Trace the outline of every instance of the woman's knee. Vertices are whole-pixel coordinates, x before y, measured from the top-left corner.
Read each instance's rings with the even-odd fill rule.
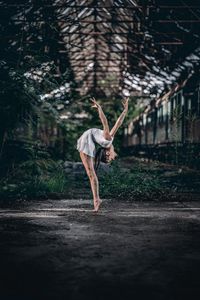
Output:
[[[87,169],[87,174],[90,180],[93,181],[98,181],[97,175],[96,174],[94,170],[95,169],[89,169],[88,171]]]
[[[87,171],[89,178],[93,180],[93,179],[97,179],[97,177],[95,171],[94,171],[90,169],[89,171],[88,169],[88,173]]]

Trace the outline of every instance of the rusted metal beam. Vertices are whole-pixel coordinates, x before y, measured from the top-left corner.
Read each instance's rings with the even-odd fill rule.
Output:
[[[8,4],[0,3],[0,6],[5,7],[29,7],[31,6],[41,8],[39,7],[52,8],[65,8],[63,9],[70,8],[94,8],[94,6],[92,4],[88,5],[82,5],[72,4],[74,5],[62,4],[58,5],[44,4],[41,5],[33,3],[19,4],[15,3],[11,4]],[[195,9],[199,9],[200,7],[199,5],[156,5],[158,6],[152,5],[148,5],[144,7],[146,8],[165,9],[186,9],[190,8]],[[112,9],[115,8],[119,9],[120,8],[131,9],[135,10],[139,9],[143,9],[143,6],[139,5],[135,6],[131,5],[115,5],[111,6],[101,5],[102,6],[99,5],[95,6],[97,9],[102,8],[108,9],[108,8]]]
[[[66,47],[66,49],[59,50],[58,52],[61,53],[69,53],[74,54],[72,53],[77,53],[81,54],[85,47],[83,46],[70,45],[70,43],[63,43],[61,44],[68,46],[68,45],[71,47]],[[152,42],[153,44],[158,45],[182,45],[187,43],[184,41],[162,41],[160,42]],[[118,54],[119,53],[133,53],[133,52],[126,50],[122,50],[110,51],[108,48],[108,52],[104,52],[104,53],[108,53],[109,52]],[[131,46],[144,44],[146,43],[141,41],[140,44],[138,41],[137,43],[133,42],[128,44],[124,43],[124,45],[128,45],[130,49]],[[109,45],[116,46],[116,48],[118,43],[109,43],[107,44],[105,41],[105,46],[109,46]],[[28,42],[23,43],[27,45],[29,44],[33,44],[36,42],[32,41],[28,41]],[[73,48],[78,48],[75,52],[75,50],[72,51]],[[100,43],[96,43],[94,44],[98,44]],[[0,40],[2,40],[1,37]],[[123,44],[122,42],[121,44]],[[93,52],[92,54],[94,54]],[[153,48],[153,45],[152,46]]]
[[[82,57],[84,58],[70,58],[70,60],[73,64],[73,62],[79,62],[77,61],[84,62],[91,62],[89,63],[93,62],[93,58],[86,58]],[[98,58],[98,61],[109,62],[121,62],[126,63],[128,62],[122,59],[124,58],[116,59]],[[175,60],[171,60],[167,62],[170,64],[171,63],[173,64],[178,61],[174,59]],[[166,58],[160,58],[158,59],[156,60],[158,61],[166,61]],[[148,61],[151,62],[153,65],[153,62],[152,61]]]
[[[151,21],[155,23],[155,22],[158,23],[178,23],[176,22],[183,23],[200,23],[200,19],[196,20],[198,19],[191,20],[193,19],[189,20],[182,20],[176,19],[178,20],[161,20]]]
[[[116,68],[120,67],[120,64],[119,64],[115,66],[107,65],[101,65],[103,66],[99,65],[98,67],[103,67]],[[71,65],[72,67],[76,67],[85,68],[89,66],[87,65],[82,65],[76,64],[75,66],[72,62]],[[132,67],[130,65],[126,65],[126,67]]]
[[[82,32],[72,32],[74,33],[68,32],[70,33],[62,33],[62,35],[63,37],[72,35],[87,36],[104,35],[123,35],[127,36],[128,34],[128,32],[88,32],[90,33]],[[188,32],[190,33],[185,32],[179,33],[181,32],[174,32],[170,33],[166,32],[157,32],[153,33],[149,33],[153,36],[156,35],[187,35],[192,33]],[[8,39],[15,38],[18,36],[16,35],[10,35],[8,36],[0,36],[0,39]],[[134,35],[140,35],[144,36],[145,34],[145,32],[133,32]],[[59,41],[60,45],[62,43],[66,44],[63,42]],[[129,34],[130,36],[130,33]]]
[[[186,42],[180,41],[172,41],[168,42],[154,42],[154,44],[167,45],[181,45],[186,44]]]
[[[94,73],[97,72],[106,72],[104,73],[109,72],[122,72],[122,70],[118,69],[119,70],[113,69],[104,69],[106,70],[102,69],[105,67],[96,67],[95,69],[89,70],[87,71],[90,72]],[[77,71],[78,70],[79,70],[78,72],[82,73],[84,72],[85,74],[84,69],[79,69],[79,67],[72,67],[73,69]]]
[[[114,20],[116,21],[110,20],[96,20],[98,21],[90,20],[84,20],[64,19],[58,19],[57,18],[56,23],[63,23],[67,25],[68,21],[71,24],[75,25],[84,24],[99,24],[106,23],[117,24],[121,23],[136,24],[142,24],[142,19],[141,21],[127,20]],[[190,19],[186,20],[180,19],[172,20],[174,19],[168,20],[163,19],[159,20],[151,20],[150,18],[151,23],[172,23],[176,22],[185,23],[200,23],[200,20],[198,19]],[[24,24],[35,23],[45,23],[48,21],[41,19],[43,20],[37,20],[31,21],[33,20],[16,19],[12,19],[12,21],[19,22]],[[49,17],[48,22],[52,21],[55,22],[55,19],[50,19]]]
[[[91,73],[118,73],[118,74],[122,72],[121,70],[112,70],[108,72],[105,70],[91,70]],[[80,71],[82,73],[86,73],[84,71]],[[90,73],[90,71],[87,72]]]
[[[104,20],[86,20],[78,19],[78,20],[66,18],[67,19],[61,19],[57,18],[55,21],[55,18],[51,19],[52,18],[47,18],[48,22],[51,21],[58,23],[65,23],[69,22],[70,24],[72,23],[73,25],[84,24],[93,24],[110,23],[114,24],[121,23],[141,23],[140,21],[128,20],[117,20],[115,21],[106,19]],[[46,20],[42,19],[38,19],[31,21],[33,20],[27,20],[25,17],[24,19],[18,18],[13,18],[12,21],[26,23],[34,22],[35,23],[42,23],[47,22]]]
[[[97,6],[97,1],[99,0],[93,0],[92,4],[95,6],[94,11],[94,24],[93,22],[94,31],[98,32],[98,29],[96,25],[97,25],[97,18],[98,14],[96,6]],[[94,68],[98,67],[97,66],[97,58],[98,48],[98,44],[95,43],[94,46],[94,51],[95,53],[93,61],[94,65]],[[93,88],[96,93],[97,83],[97,74],[95,71],[93,74]],[[96,37],[95,35],[94,40],[97,41],[97,36]]]
[[[89,55],[93,55],[97,54],[101,56],[101,54],[107,54],[111,53],[120,54],[125,54],[123,53],[131,54],[135,55],[136,52],[128,50],[118,50],[114,51],[107,50],[104,52],[100,52],[102,53],[98,52],[98,53],[92,52],[76,51],[70,51],[67,53],[72,54],[81,54],[89,56]],[[161,42],[155,43],[153,44],[160,45],[164,45],[162,44],[169,45],[183,45],[183,42],[177,42],[171,41],[173,42]],[[137,53],[140,53],[138,50]]]
[[[83,32],[79,33],[78,32],[72,33],[62,33],[63,38],[64,37],[72,34],[77,35],[77,34],[82,35],[127,35],[127,32],[105,32],[99,31],[97,32],[91,32],[87,33]],[[150,32],[134,31],[136,32],[129,32],[129,36],[131,34],[137,35],[141,35],[143,36],[148,35],[152,36],[157,35],[182,35],[185,33],[183,32],[159,32],[157,31],[152,33]],[[82,28],[83,30],[85,29],[83,28]]]
[[[100,86],[98,82],[97,88],[110,87],[110,84],[117,86],[119,86],[119,80],[115,80],[117,81],[112,81],[112,83],[108,82],[110,83],[105,84],[105,83]],[[87,80],[84,82],[86,86],[92,86],[93,88],[93,82],[91,81],[87,81]],[[107,80],[103,77],[102,77],[98,79],[98,81],[105,80]],[[82,79],[78,79],[76,80],[80,80]],[[81,85],[82,87],[82,84]]]
[[[105,41],[99,41],[91,42],[92,45],[96,44],[100,45],[100,44],[104,45],[102,44],[109,45],[116,45],[114,46],[121,45],[128,45],[130,48],[132,44],[135,44],[135,42],[119,42],[109,41],[103,40]],[[159,43],[164,43],[169,41],[161,41],[159,42],[151,41],[156,44]],[[137,42],[137,44],[145,43],[145,41],[139,41],[141,42]],[[173,41],[172,43],[176,42],[180,43],[183,41]],[[64,42],[61,44],[64,44],[67,46],[68,43],[67,42],[65,43]],[[83,46],[83,49],[85,49],[85,46]],[[75,44],[74,47],[77,47]],[[171,41],[170,42],[171,44]],[[70,43],[69,44],[70,46]],[[72,46],[73,48],[73,45]],[[80,49],[80,46],[79,47]]]
[[[87,58],[89,59],[85,58],[77,58],[79,59],[74,58],[70,58],[70,60],[71,62],[76,61],[74,62],[80,61],[93,62],[93,58]],[[111,59],[107,58],[103,59],[102,58],[98,58],[98,61],[114,62],[119,62],[117,61],[121,62],[123,60],[121,59]]]
[[[107,50],[103,52],[99,52],[97,53],[100,57],[103,54],[113,53],[121,55],[120,54],[128,53],[129,54],[135,55],[136,52],[128,50],[117,50],[115,51],[111,50]],[[177,42],[171,41],[169,42],[160,42],[156,43],[154,42],[155,45],[171,45],[180,46],[187,43],[182,42]],[[81,52],[84,56],[87,55],[87,56],[90,55],[95,55],[96,53],[94,52],[90,52],[86,53],[83,51],[73,51],[71,50],[67,53],[72,54],[81,54]],[[137,53],[140,53],[140,51],[137,51]],[[144,43],[141,43],[138,45],[142,44]],[[135,44],[134,42],[133,45]],[[153,49],[153,44],[152,47]]]
[[[71,35],[89,36],[96,36],[113,35],[111,36],[119,35],[127,37],[127,35],[131,36],[138,35],[145,36],[145,35],[145,32],[136,32],[138,31],[132,32],[104,32],[100,31],[98,32],[87,32],[89,33],[83,32],[73,32],[63,33],[62,35],[63,37]],[[159,31],[151,33],[151,32],[146,33],[147,34],[154,36],[157,35],[186,35],[191,34],[191,32],[187,33],[189,32],[157,32]],[[84,28],[81,29],[85,30]]]

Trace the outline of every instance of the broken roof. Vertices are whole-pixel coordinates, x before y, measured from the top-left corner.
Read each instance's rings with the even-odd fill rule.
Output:
[[[62,73],[63,61],[62,57],[66,56],[74,75],[74,79],[77,84],[77,90],[83,95],[89,93],[109,96],[112,92],[124,95],[139,95],[156,96],[173,83],[178,80],[183,72],[190,72],[194,65],[199,64],[200,58],[200,4],[194,0],[174,0],[152,0],[148,1],[138,0],[94,0],[70,1],[58,0],[52,1],[10,0],[8,1],[0,1],[0,8],[7,12],[13,23],[23,28],[25,38],[24,43],[36,43],[43,42],[46,55],[48,54],[50,45],[47,38],[43,41],[45,33],[51,40],[50,31],[56,29],[57,35],[56,47],[54,59]],[[17,43],[19,50],[20,35],[9,32],[9,44],[14,47]],[[41,27],[45,31],[41,35]]]

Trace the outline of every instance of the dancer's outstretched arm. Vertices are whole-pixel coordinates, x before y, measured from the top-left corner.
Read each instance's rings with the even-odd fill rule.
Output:
[[[91,100],[93,103],[92,107],[97,108],[99,115],[101,121],[103,126],[104,136],[105,139],[110,140],[112,139],[110,133],[108,122],[106,117],[103,111],[101,106],[97,102],[95,99],[96,98],[92,98]]]
[[[115,124],[111,130],[110,133],[111,136],[114,136],[120,126],[121,126],[128,111],[128,104],[129,98],[126,98],[126,99],[122,101],[123,107],[124,105],[124,109],[123,111],[117,120]]]

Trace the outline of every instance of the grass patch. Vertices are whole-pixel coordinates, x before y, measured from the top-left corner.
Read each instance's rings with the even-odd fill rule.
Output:
[[[114,162],[109,173],[104,174],[100,173],[100,191],[101,197],[106,198],[111,198],[129,200],[159,200],[167,197],[165,196],[169,194],[169,189],[165,186],[159,173],[159,171],[153,170],[147,168],[145,169],[139,166],[133,166],[135,167],[127,170],[121,168],[118,162]]]
[[[175,167],[165,166],[154,164],[137,163],[133,160],[129,161],[127,159],[126,163],[122,161],[116,161],[111,164],[109,171],[104,171],[100,170],[98,174],[100,190],[100,197],[106,199],[112,199],[126,201],[183,201],[187,201],[192,199],[192,194],[199,192],[199,173],[190,172],[185,170],[175,169]],[[89,181],[86,173],[66,174],[63,167],[63,161],[55,161],[49,158],[43,158],[37,157],[34,159],[25,161],[17,165],[13,169],[11,173],[0,181],[0,200],[14,200],[18,199],[22,200],[37,199],[59,199],[63,198],[72,199],[92,199],[92,194]]]
[[[0,186],[0,200],[10,200],[21,199],[19,200],[35,199],[60,198],[67,194],[69,189],[71,185],[71,181],[66,175],[64,171],[62,166],[62,162],[57,162],[49,159],[47,160],[41,160],[34,160],[36,161],[29,160],[17,166],[11,174],[5,178],[1,179]]]

